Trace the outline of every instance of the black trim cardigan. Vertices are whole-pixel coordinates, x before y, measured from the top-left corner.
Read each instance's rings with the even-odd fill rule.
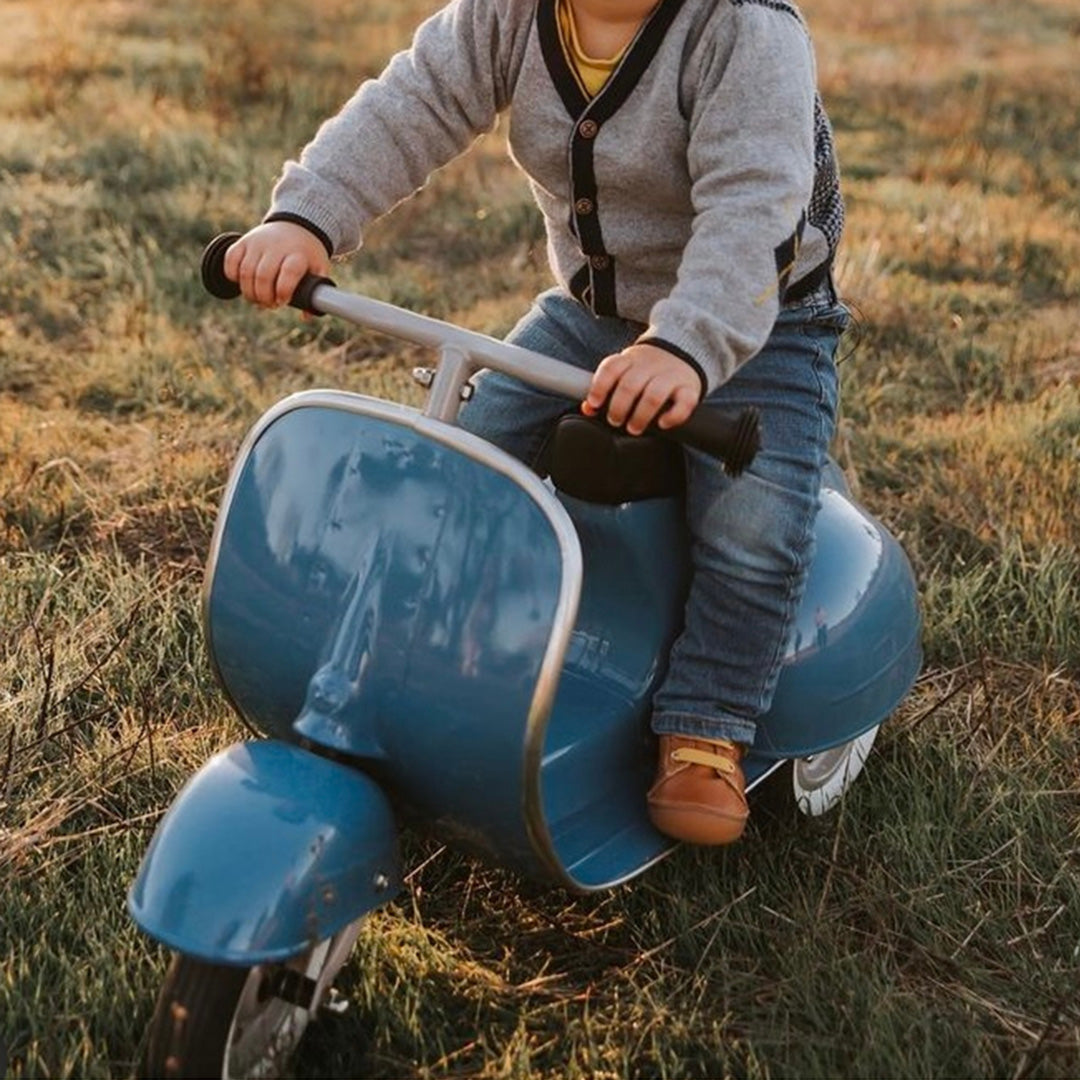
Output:
[[[421,25],[409,49],[395,56],[379,78],[367,81],[285,170],[275,189],[270,217],[307,222],[337,256],[357,248],[368,224],[421,187],[433,171],[463,151],[508,111],[510,153],[526,175],[545,220],[549,259],[557,282],[598,315],[619,316],[643,324],[642,339],[663,345],[696,367],[707,390],[721,383],[765,343],[780,306],[800,303],[826,280],[844,223],[831,129],[817,89],[812,45],[800,12],[787,0],[659,0],[600,93],[589,99],[574,74],[560,42],[555,0],[455,0]]]

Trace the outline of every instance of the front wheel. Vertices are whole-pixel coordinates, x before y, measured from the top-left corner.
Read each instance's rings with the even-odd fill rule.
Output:
[[[361,926],[359,919],[329,939],[324,940],[302,954],[282,963],[240,967],[206,962],[177,953],[165,979],[148,1031],[143,1076],[158,1078],[231,1078],[279,1076],[330,987],[330,982],[347,958]]]

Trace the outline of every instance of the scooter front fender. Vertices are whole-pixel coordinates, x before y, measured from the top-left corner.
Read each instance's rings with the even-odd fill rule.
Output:
[[[374,780],[357,770],[287,743],[267,740],[236,744],[214,757],[187,783],[159,825],[128,896],[128,910],[142,931],[173,949],[212,962],[250,965],[281,960],[300,953],[391,898],[402,881],[396,824],[388,799]]]

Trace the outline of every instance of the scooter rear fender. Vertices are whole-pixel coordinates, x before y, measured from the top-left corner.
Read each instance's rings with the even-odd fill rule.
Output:
[[[392,898],[402,880],[396,826],[389,801],[376,782],[358,770],[287,743],[268,740],[236,744],[211,759],[185,786],[159,825],[128,896],[128,908],[136,923],[149,935],[173,949],[212,962],[249,965],[280,960],[300,953]]]

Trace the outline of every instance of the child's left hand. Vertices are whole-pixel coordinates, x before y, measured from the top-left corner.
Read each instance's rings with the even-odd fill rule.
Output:
[[[597,415],[607,402],[606,419],[615,427],[625,426],[630,435],[640,435],[654,420],[661,429],[673,428],[685,422],[701,398],[702,388],[698,373],[690,364],[659,346],[640,342],[604,359],[595,372],[588,395],[582,405],[582,411],[589,416]]]

